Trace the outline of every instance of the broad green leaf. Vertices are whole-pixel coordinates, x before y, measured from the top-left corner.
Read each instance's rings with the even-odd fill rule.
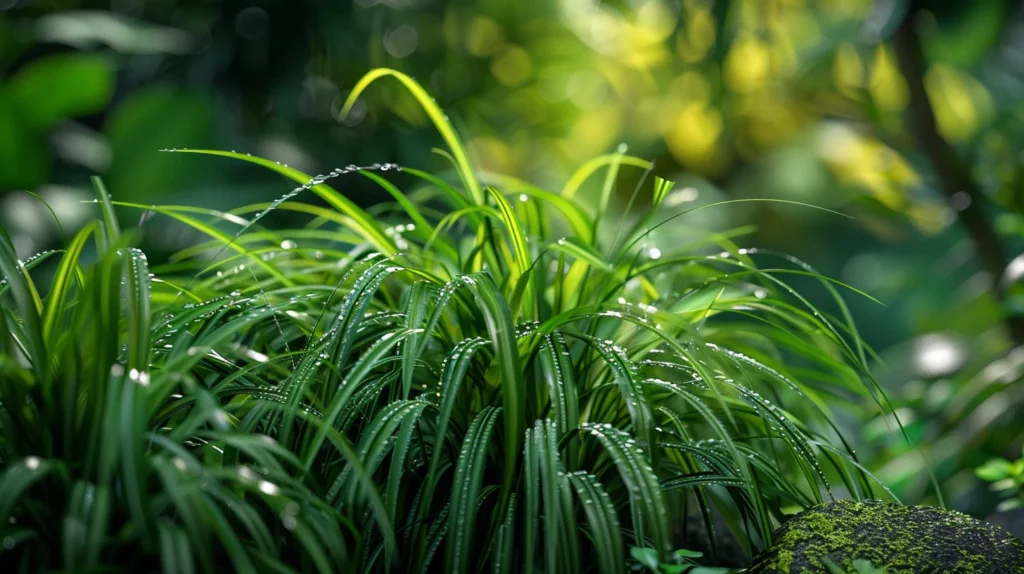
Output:
[[[989,460],[975,469],[975,475],[979,478],[988,482],[995,482],[1003,479],[1011,475],[1012,464],[1005,459],[995,458]]]
[[[47,56],[33,61],[18,71],[9,81],[9,88],[27,120],[39,130],[46,130],[63,119],[99,112],[107,105],[113,93],[114,75],[107,57],[97,54],[72,52]]]

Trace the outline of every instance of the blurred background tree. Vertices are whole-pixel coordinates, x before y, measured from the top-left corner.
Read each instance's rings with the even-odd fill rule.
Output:
[[[918,449],[912,448],[869,405],[849,404],[847,425],[860,431],[864,458],[907,502],[936,501],[923,468],[926,454],[952,507],[986,515],[999,500],[971,470],[993,457],[1016,458],[1024,438],[1022,293],[1024,217],[1024,8],[1009,0],[946,2],[942,0],[474,0],[0,0],[0,211],[22,257],[61,245],[60,230],[36,195],[48,202],[68,231],[90,216],[88,176],[100,173],[117,199],[147,203],[188,203],[225,210],[282,195],[289,184],[237,163],[159,152],[162,148],[213,147],[250,152],[317,174],[345,165],[391,161],[443,171],[445,161],[429,151],[441,143],[409,96],[396,86],[374,86],[343,122],[337,112],[354,82],[371,67],[389,66],[411,74],[427,87],[460,128],[479,167],[559,189],[570,172],[592,157],[622,148],[656,161],[655,172],[680,183],[665,201],[680,210],[726,198],[776,198],[815,204],[851,214],[854,220],[773,204],[739,204],[702,211],[654,237],[661,242],[751,223],[758,231],[739,240],[746,246],[782,250],[886,302],[885,308],[855,296],[848,297],[864,337],[880,354],[877,376]],[[193,234],[158,218],[146,224],[147,249],[157,260],[195,241]],[[338,187],[363,206],[385,200],[372,185],[353,179]],[[627,172],[616,190],[625,204],[641,174]]]

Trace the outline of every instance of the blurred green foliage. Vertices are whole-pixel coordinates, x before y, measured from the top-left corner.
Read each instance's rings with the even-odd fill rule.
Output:
[[[884,361],[877,374],[912,438],[919,441],[954,507],[984,514],[998,502],[971,470],[990,458],[1017,453],[1024,438],[1021,417],[1023,355],[1004,327],[1004,315],[1024,311],[1018,279],[1024,270],[1024,184],[1024,13],[1012,0],[959,3],[930,0],[626,0],[599,2],[588,0],[352,0],[226,0],[0,0],[0,209],[21,257],[61,243],[47,210],[23,189],[43,197],[69,229],[84,222],[89,175],[102,174],[117,200],[191,204],[223,209],[277,197],[290,188],[246,168],[157,150],[184,147],[215,147],[250,152],[318,174],[343,165],[391,161],[438,170],[447,165],[429,150],[441,143],[417,104],[397,86],[374,86],[343,121],[337,113],[357,78],[372,67],[391,66],[419,78],[459,128],[478,166],[558,187],[576,165],[625,144],[632,154],[656,160],[656,173],[681,183],[665,200],[680,209],[725,198],[767,197],[808,202],[852,214],[855,222],[771,205],[742,204],[702,212],[701,228],[715,230],[748,222],[758,227],[753,246],[784,250],[886,302],[884,309],[862,299],[849,302],[865,337]],[[954,148],[983,197],[943,197],[935,168],[908,125],[912,93],[891,40],[903,21],[910,22],[928,66],[920,72],[942,138]],[[852,404],[845,425],[864,425],[862,450],[906,500],[936,500],[928,488],[924,457],[893,432],[896,420],[873,420],[869,406]],[[979,201],[1010,265],[1000,276],[980,264],[977,248],[957,220],[965,202]],[[147,251],[168,254],[197,240],[194,235],[170,222],[147,223]],[[383,198],[368,182],[349,181],[345,193],[364,207]],[[660,231],[657,241],[677,242],[691,231],[681,226]],[[616,192],[624,205],[635,182],[625,181]]]
[[[102,111],[109,102],[113,91],[113,73],[102,57],[90,54],[71,53],[54,55],[29,62],[6,81],[2,97],[4,122],[2,154],[0,158],[3,174],[0,184],[6,187],[35,186],[48,180],[49,174],[49,154],[45,142],[46,134],[63,120]]]
[[[1014,461],[998,458],[992,459],[975,469],[975,473],[979,479],[991,484],[990,489],[1006,497],[999,505],[997,509],[1006,511],[1024,507],[1024,456]]]

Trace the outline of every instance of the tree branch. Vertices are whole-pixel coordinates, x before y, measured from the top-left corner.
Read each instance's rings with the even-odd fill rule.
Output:
[[[899,67],[908,85],[911,134],[919,147],[928,159],[938,179],[939,187],[948,200],[952,201],[956,194],[965,194],[971,200],[964,208],[957,211],[957,219],[967,231],[975,246],[981,269],[989,274],[996,297],[1001,302],[1005,299],[997,285],[1008,263],[1000,243],[983,208],[986,198],[971,177],[967,168],[958,158],[954,149],[938,132],[933,108],[926,92],[923,80],[925,65],[920,43],[912,24],[912,10],[908,12],[893,37],[893,41]],[[1005,315],[1004,320],[1015,344],[1024,344],[1024,316]]]

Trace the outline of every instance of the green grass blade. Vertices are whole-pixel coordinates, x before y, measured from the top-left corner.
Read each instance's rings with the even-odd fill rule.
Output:
[[[392,254],[396,251],[396,247],[391,239],[384,234],[371,216],[346,197],[325,183],[315,183],[315,179],[302,172],[266,159],[233,152],[201,149],[178,149],[174,152],[220,156],[237,159],[265,167],[282,175],[304,186],[314,182],[310,189],[338,211],[350,217],[356,224],[355,230],[377,249],[386,254]]]
[[[569,474],[569,479],[581,501],[593,541],[593,546],[596,553],[598,571],[602,574],[616,574],[622,572],[625,564],[622,536],[616,509],[612,500],[596,478],[584,470]]]
[[[414,79],[399,71],[386,68],[377,68],[364,75],[351,91],[340,113],[341,118],[346,117],[357,99],[369,85],[378,79],[387,76],[392,76],[402,83],[423,109],[442,137],[454,156],[459,173],[470,195],[476,204],[484,204],[485,195],[470,164],[464,149],[446,114],[438,106],[432,97]]]
[[[514,285],[520,276],[529,265],[530,259],[529,252],[527,247],[525,233],[512,207],[502,194],[492,187],[487,187],[488,192],[497,204],[503,222],[509,235],[513,249],[514,259],[508,262],[511,271],[507,279],[508,283]]]
[[[585,163],[576,170],[567,181],[561,192],[561,196],[566,199],[572,199],[585,181],[601,168],[614,162],[637,167],[644,169],[649,169],[654,165],[649,161],[639,158],[618,153],[614,153],[597,157]]]
[[[605,271],[611,271],[614,269],[612,265],[604,260],[601,255],[588,245],[582,244],[570,238],[562,238],[551,244],[550,248],[555,251],[561,252],[571,256],[578,260],[598,269]]]
[[[107,239],[107,245],[115,243],[120,233],[120,227],[117,220],[110,197],[102,180],[99,176],[91,176],[91,181],[99,201]],[[105,249],[104,245],[101,245],[101,252]]]
[[[648,534],[662,561],[665,561],[671,549],[669,532],[668,513],[661,486],[649,462],[645,460],[644,451],[637,446],[627,433],[614,428],[608,424],[596,424],[589,423],[582,425],[584,430],[597,438],[613,461],[629,492],[636,539],[634,545],[645,546]]]
[[[70,243],[54,275],[46,301],[42,319],[43,338],[53,346],[55,337],[64,333],[57,321],[64,318],[69,294],[75,276],[79,269],[79,260],[90,236],[99,229],[95,221],[84,226],[75,236]]]
[[[487,407],[475,418],[466,433],[454,475],[450,514],[452,523],[448,531],[445,561],[445,571],[455,574],[467,573],[471,568],[470,557],[473,547],[470,541],[480,536],[475,530],[478,509],[477,500],[483,479],[489,441],[497,418],[501,412],[500,408]]]
[[[48,385],[51,367],[40,316],[42,305],[37,291],[23,264],[17,257],[16,252],[6,230],[0,227],[0,272],[5,278],[15,302],[15,310],[24,326],[24,334],[25,340],[21,342],[27,350],[29,359],[32,363],[37,379]]]
[[[507,303],[489,276],[478,274],[459,278],[474,294],[485,323],[497,362],[504,413],[504,475],[502,486],[503,509],[510,496],[525,425],[525,386],[515,336],[515,326]]]

